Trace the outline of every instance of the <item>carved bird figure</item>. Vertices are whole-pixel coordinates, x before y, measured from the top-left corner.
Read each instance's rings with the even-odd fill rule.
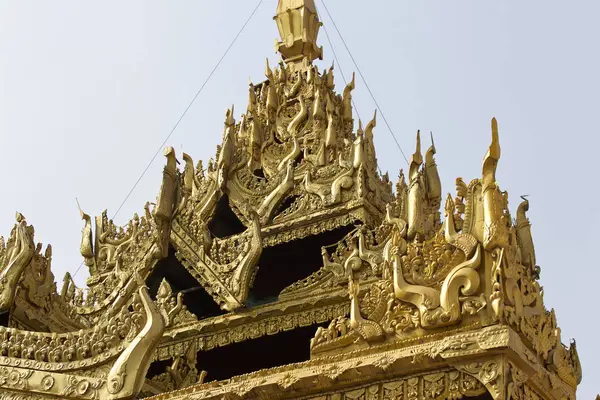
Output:
[[[382,327],[376,322],[363,318],[360,312],[359,300],[358,296],[360,291],[360,288],[358,283],[349,278],[349,284],[348,289],[351,302],[350,326],[358,332],[365,341],[370,342],[382,340],[384,337],[384,333]]]

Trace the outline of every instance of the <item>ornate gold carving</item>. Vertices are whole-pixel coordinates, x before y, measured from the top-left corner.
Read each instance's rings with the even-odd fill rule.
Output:
[[[577,353],[575,340],[573,340],[568,349],[559,342],[556,346],[552,353],[550,368],[551,370],[556,372],[559,377],[570,386],[575,389],[582,379],[582,372],[578,354]]]
[[[485,249],[488,250],[498,247],[505,247],[508,243],[508,233],[506,217],[504,212],[505,208],[505,201],[502,194],[498,188],[495,175],[501,152],[498,136],[498,126],[495,117],[492,121],[492,142],[484,159],[482,175],[482,188],[484,209],[484,235],[483,244]]]
[[[404,185],[401,173],[396,203],[388,204],[384,225],[391,227],[375,263],[383,273],[383,280],[368,291],[381,301],[389,301],[387,311],[365,319],[361,309],[373,302],[367,294],[361,301],[355,289],[351,292],[351,320],[336,319],[327,330],[320,330],[312,343],[313,355],[354,346],[357,338],[381,338],[382,334],[376,327],[381,326],[388,337],[390,333],[407,335],[413,329],[438,327],[459,323],[464,318],[486,313],[488,304],[498,320],[505,320],[516,328],[536,351],[542,362],[560,373],[561,378],[575,388],[581,373],[576,350],[569,353],[560,342],[560,335],[553,312],[544,310],[541,289],[536,280],[539,274],[525,212],[530,203],[523,203],[519,208],[517,221],[514,226],[507,207],[507,194],[500,192],[494,176],[500,154],[496,120],[492,124],[492,144],[485,159],[481,184],[476,180],[467,187],[460,178],[457,182],[458,197],[454,201],[449,195],[445,207],[445,220],[440,232],[428,238],[424,227],[425,214],[423,189],[419,166],[422,161],[419,135],[417,139],[417,150],[413,156],[410,173],[410,186]],[[338,261],[333,262],[324,256],[324,267],[333,274],[350,276],[362,263],[357,250],[350,248],[349,252]],[[430,356],[435,357],[447,349],[467,350],[470,342],[444,343],[440,348],[431,350]],[[438,248],[449,253],[426,268],[421,267],[428,252]],[[373,325],[373,333],[368,335],[363,330]],[[484,269],[477,268],[484,262],[491,264]],[[401,304],[416,306],[415,312]],[[351,288],[358,286],[358,282],[352,282]],[[486,277],[483,288],[481,276]],[[398,312],[399,319],[391,316]],[[522,245],[527,256],[523,257]]]
[[[7,242],[4,242],[4,238],[0,237],[0,311],[4,311],[10,308],[14,302],[16,284],[33,256],[34,252],[33,234],[34,232],[33,227],[27,225],[25,218],[18,212],[15,218],[17,222],[13,228]]]
[[[77,314],[75,309],[73,309],[66,293],[62,296],[57,293],[56,285],[53,274],[51,271],[52,249],[49,244],[44,253],[41,253],[41,245],[38,245],[29,264],[25,269],[17,286],[11,324],[12,327],[18,327],[22,324],[33,330],[43,330],[48,329],[54,332],[67,332],[89,327],[89,321]],[[70,274],[65,277],[70,279]]]
[[[0,398],[132,399],[144,394],[181,390],[157,398],[308,398],[320,395],[319,400],[454,399],[489,392],[495,398],[530,399],[573,398],[582,374],[576,345],[563,346],[554,311],[545,309],[529,219],[529,202],[524,196],[513,221],[508,205],[508,194],[501,191],[495,176],[501,154],[497,122],[492,120],[492,140],[483,162],[482,177],[467,184],[460,177],[456,181],[456,198],[446,197],[443,224],[440,213],[442,190],[433,141],[423,157],[419,131],[406,178],[401,170],[394,195],[389,176],[378,171],[374,142],[377,114],[364,128],[361,120],[355,132],[352,106],[355,75],[340,95],[335,92],[334,66],[322,72],[311,62],[323,55],[316,43],[320,24],[313,0],[280,0],[275,18],[282,39],[276,45],[284,60],[272,69],[267,60],[264,82],[249,85],[248,107],[237,123],[233,106],[225,114],[222,142],[206,169],[184,152],[181,171],[173,148],[167,148],[161,186],[155,206],[147,202],[142,216],[135,215],[125,226],[117,227],[105,212],[94,220],[84,212],[80,252],[91,274],[84,292],[67,273],[59,294],[51,270],[52,249],[34,245],[33,230],[20,214],[6,244],[0,239],[0,309],[7,317],[9,327],[0,327]],[[320,323],[310,344],[311,360],[234,377],[225,382],[204,383],[205,371],[197,371],[196,356],[212,348]],[[274,303],[254,308],[245,306],[263,248],[358,224],[343,240],[321,249],[323,268],[284,289]],[[158,260],[166,257],[171,245],[182,265],[228,314],[198,321],[164,279],[153,302],[144,286]],[[247,230],[210,232],[223,221],[221,212],[227,207]],[[152,360],[172,361],[164,374],[145,379]]]
[[[259,217],[257,213],[253,213],[253,220],[250,228],[243,234],[220,241],[216,240],[212,241],[209,254],[204,254],[203,248],[194,241],[182,227],[175,225],[171,238],[179,248],[176,256],[197,280],[202,283],[223,309],[232,310],[242,307],[247,297],[249,289],[255,276],[257,263],[262,250],[262,238],[260,227]]]
[[[138,293],[139,299],[133,302],[134,312],[130,313],[126,308],[112,319],[104,326],[85,331],[74,332],[60,335],[24,332],[12,329],[2,328],[2,348],[0,358],[0,390],[13,389],[38,393],[46,393],[72,399],[125,399],[137,394],[149,366],[149,359],[164,330],[165,323],[158,310],[150,299],[145,288],[141,288]]]
[[[365,341],[375,341],[383,339],[383,335],[384,333],[382,327],[377,322],[362,318],[359,306],[359,302],[358,298],[359,290],[358,284],[350,280],[349,287],[349,294],[351,301],[350,327],[356,330]]]
[[[97,400],[101,399],[100,394],[100,390],[105,383],[101,381],[91,382],[89,380],[80,378],[73,376],[68,376],[66,385],[59,395],[64,396],[69,398],[73,398],[90,399]]]
[[[106,397],[109,399],[129,398],[137,395],[143,386],[145,374],[150,366],[151,360],[151,351],[155,348],[159,341],[165,328],[166,324],[165,318],[150,300],[146,288],[140,288],[140,295],[146,316],[146,321],[145,325],[119,357],[110,371],[107,377],[107,391],[112,396]]]
[[[197,317],[186,309],[188,308],[183,303],[183,293],[178,293],[176,298],[173,294],[171,287],[167,281],[164,278],[159,287],[156,298],[156,302],[159,307],[167,317],[167,326],[184,324],[197,321]]]
[[[405,376],[403,379],[390,380],[374,384],[350,387],[340,391],[309,398],[313,400],[339,400],[343,399],[362,400],[376,400],[421,399],[456,399],[465,396],[474,396],[485,393],[486,388],[477,380],[472,380],[470,375],[453,370],[442,370],[427,374]],[[288,372],[277,379],[277,387],[284,390],[294,388],[300,385],[299,376]],[[218,393],[205,392],[196,394],[190,393],[187,398],[196,399],[202,398],[213,399],[220,398]],[[234,391],[239,395],[245,395],[255,398],[249,393],[252,389],[245,384],[239,384]],[[327,375],[329,370],[325,369],[321,372]]]
[[[197,346],[195,342],[191,342],[184,355],[180,356],[175,356],[170,367],[167,367],[167,371],[152,378],[152,385],[158,385],[163,392],[165,392],[182,389],[197,384],[202,384],[206,376],[207,372],[203,371],[199,373],[196,367],[197,359]]]
[[[199,350],[206,351],[218,347],[277,333],[286,330],[294,329],[298,327],[320,324],[333,320],[339,315],[345,315],[349,313],[349,306],[345,303],[323,306],[316,306],[312,309],[294,312],[287,309],[285,315],[252,319],[235,327],[226,327],[220,330],[209,330],[205,333],[201,331],[203,326],[209,327],[215,324],[212,320],[201,321],[196,325],[188,324],[188,330],[198,330],[201,332],[185,342],[169,343],[159,346],[156,357],[160,360],[166,360],[178,356],[183,356],[190,342],[197,341]],[[168,335],[174,335],[170,331]]]
[[[473,362],[457,366],[458,370],[470,375],[477,379],[481,384],[485,386],[495,399],[501,399],[504,393],[503,383],[504,373],[503,362],[501,358],[496,358],[482,362]]]
[[[137,306],[138,302],[134,301],[134,312],[127,312],[128,305],[104,323],[93,328],[69,333],[55,334],[36,332],[25,332],[15,329],[0,327],[0,336],[2,340],[0,347],[0,362],[5,365],[21,365],[26,359],[28,364],[35,365],[37,369],[50,371],[57,370],[82,368],[112,357],[120,352],[124,346],[131,341],[133,337],[140,328],[140,318],[144,315]]]
[[[322,58],[322,48],[317,47],[317,38],[319,30],[321,24],[316,11],[314,0],[280,0],[277,9],[277,15],[275,18],[282,41],[277,44],[277,48],[286,62],[302,61],[305,57],[310,62],[317,58]]]

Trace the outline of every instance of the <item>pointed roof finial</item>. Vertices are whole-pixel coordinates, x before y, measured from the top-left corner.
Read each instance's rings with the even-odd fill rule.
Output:
[[[266,62],[265,75],[269,81],[274,81],[273,72],[270,67],[269,63],[269,59],[267,57]]]
[[[416,149],[414,154],[412,155],[411,160],[411,166],[414,164],[418,166],[422,164],[423,160],[421,152],[421,145],[420,130],[417,131],[416,142]]]
[[[317,43],[317,39],[321,23],[318,17],[314,0],[279,0],[277,10],[277,14],[274,18],[277,24],[281,39],[276,44],[276,48],[281,54],[283,59],[286,63],[295,62],[302,62],[307,58],[309,63],[316,59],[322,59],[323,49],[318,47]]]
[[[491,119],[492,135],[492,142],[489,148],[489,154],[493,159],[499,160],[501,152],[499,141],[499,137],[498,124],[495,117]]]
[[[421,154],[421,143],[420,134],[420,130],[417,131],[416,142],[416,149],[415,154]]]
[[[497,166],[501,156],[501,150],[499,141],[498,124],[496,118],[493,118],[491,122],[492,132],[492,141],[484,159],[482,175],[484,187],[495,184],[495,175]]]

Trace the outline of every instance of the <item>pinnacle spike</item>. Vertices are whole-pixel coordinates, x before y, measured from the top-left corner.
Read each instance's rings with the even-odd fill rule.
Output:
[[[270,59],[266,58],[266,68],[265,73],[266,77],[270,79],[270,78],[272,75],[272,70],[270,69],[269,60]]]
[[[494,158],[500,159],[500,150],[499,135],[498,124],[496,119],[495,117],[491,119],[492,135],[492,141],[490,145],[490,149],[491,151],[492,149]]]

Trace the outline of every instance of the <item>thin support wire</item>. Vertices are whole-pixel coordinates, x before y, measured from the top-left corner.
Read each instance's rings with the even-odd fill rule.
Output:
[[[159,147],[130,190],[125,198],[119,206],[112,218],[113,219],[117,216],[149,169],[154,161],[180,124],[199,96],[218,68],[238,39],[244,30],[264,1],[265,0],[259,0],[256,6],[223,54],[202,85],[172,128]],[[82,262],[72,277],[78,276],[77,275],[84,263]]]
[[[348,82],[346,78],[342,68],[336,52],[331,39],[328,33],[327,29],[325,25],[322,25],[323,29],[329,44],[336,63],[337,64],[340,71],[340,74],[344,82],[345,86],[347,86]],[[352,103],[357,115],[357,116],[360,121],[360,114],[358,108],[355,103],[354,99],[352,97]],[[319,13],[318,9],[317,8],[317,13]]]
[[[326,5],[324,0],[320,0],[339,36],[351,59],[354,64],[356,69],[364,83],[366,87],[385,123],[396,144],[407,164],[409,163],[407,158],[398,141],[393,131],[376,99],[358,65],[347,44],[342,35],[329,10]]]
[[[197,92],[188,105],[169,133],[163,141],[140,176],[131,189],[115,213],[113,219],[116,217],[135,189],[156,158],[188,112],[218,68],[233,46],[264,0],[260,0],[229,46],[219,60],[198,91]]]

